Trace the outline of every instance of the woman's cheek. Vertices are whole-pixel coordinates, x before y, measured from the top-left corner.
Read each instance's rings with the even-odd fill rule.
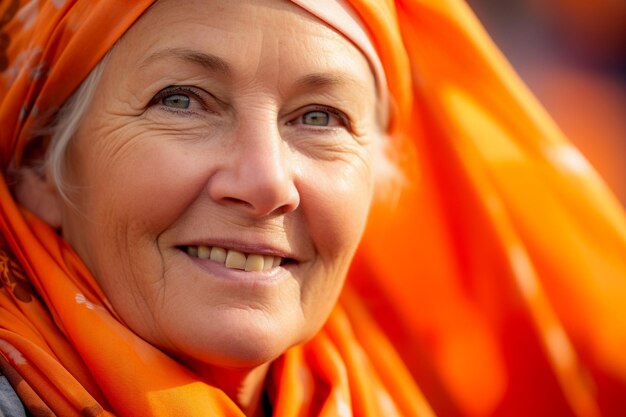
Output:
[[[363,157],[353,156],[353,161],[349,163],[338,161],[312,165],[311,174],[307,176],[306,186],[302,187],[302,205],[308,219],[310,235],[313,241],[320,252],[331,259],[336,257],[340,253],[348,253],[345,259],[341,259],[338,263],[349,262],[352,255],[356,248],[363,233],[373,194],[373,176],[370,165],[364,163],[367,159]]]

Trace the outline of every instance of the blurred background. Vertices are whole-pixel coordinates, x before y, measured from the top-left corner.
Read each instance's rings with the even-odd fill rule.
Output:
[[[523,79],[547,109],[564,132],[583,153],[612,189],[626,207],[626,0],[467,0],[493,38]]]

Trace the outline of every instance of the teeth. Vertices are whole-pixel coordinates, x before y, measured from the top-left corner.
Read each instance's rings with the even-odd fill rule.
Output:
[[[246,260],[246,256],[242,253],[234,250],[229,250],[226,257],[225,266],[229,268],[238,269],[245,269]]]
[[[266,271],[272,268],[273,266],[274,258],[276,257],[270,256],[264,256],[263,259],[264,261],[263,266],[263,270]]]
[[[217,262],[222,263],[224,263],[226,259],[226,250],[222,248],[216,247],[215,247],[211,249],[211,254],[210,259]]]
[[[247,257],[246,261],[244,270],[248,271],[262,271],[264,267],[264,257],[261,255],[251,254]]]
[[[191,256],[203,259],[207,259],[224,264],[228,268],[255,272],[262,271],[267,271],[280,265],[282,261],[281,257],[256,254],[245,254],[241,252],[233,250],[229,250],[218,247],[196,246],[186,246],[186,252]]]
[[[197,253],[198,251],[197,257],[203,259],[209,259],[211,254],[211,248],[204,246],[198,246]]]

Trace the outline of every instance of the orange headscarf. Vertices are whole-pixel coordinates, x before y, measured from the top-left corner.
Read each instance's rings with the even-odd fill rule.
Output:
[[[408,181],[393,207],[381,200],[375,207],[341,299],[322,331],[311,341],[288,351],[272,365],[270,387],[275,416],[542,416],[620,416],[626,409],[626,313],[626,223],[622,209],[576,150],[570,146],[517,79],[462,0],[348,0],[366,25],[384,68],[393,105],[390,134],[402,153],[401,167]],[[132,333],[121,322],[80,260],[52,229],[16,205],[3,179],[0,183],[0,227],[3,237],[0,259],[0,367],[26,405],[37,415],[243,416],[224,393],[198,379],[193,373]],[[2,0],[0,7],[0,157],[4,167],[19,161],[30,131],[44,124],[112,45],[152,2],[147,0],[37,1]]]

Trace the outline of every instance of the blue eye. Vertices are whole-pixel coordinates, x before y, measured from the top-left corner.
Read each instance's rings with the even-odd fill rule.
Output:
[[[316,129],[327,130],[322,128],[338,128],[342,127],[349,130],[350,128],[350,120],[343,112],[334,108],[322,105],[312,104],[307,108],[298,110],[300,111],[296,118],[289,122],[290,124],[306,126],[311,129]]]
[[[165,88],[157,93],[150,101],[149,106],[157,106],[175,113],[182,113],[191,114],[208,110],[207,101],[211,99],[211,95],[205,91],[199,88],[191,86],[178,86],[174,85]]]
[[[302,123],[304,124],[318,126],[328,126],[330,123],[330,116],[327,112],[319,111],[312,111],[305,113],[302,117]]]
[[[191,101],[189,97],[185,95],[181,94],[175,94],[167,96],[162,98],[162,104],[168,107],[179,109],[187,109],[190,107]]]

